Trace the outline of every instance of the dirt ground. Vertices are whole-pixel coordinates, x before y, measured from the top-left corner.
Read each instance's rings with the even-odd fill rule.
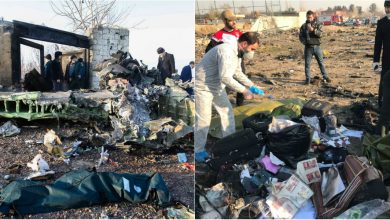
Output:
[[[254,60],[246,63],[247,74],[251,76],[253,81],[259,86],[265,89],[266,97],[258,97],[252,101],[257,102],[265,100],[269,98],[276,99],[280,99],[300,97],[306,99],[316,98],[317,99],[327,101],[334,105],[333,110],[338,117],[340,123],[346,124],[350,124],[351,108],[352,104],[356,102],[367,101],[376,105],[379,79],[379,75],[375,73],[371,70],[375,33],[375,27],[362,26],[356,27],[325,26],[321,46],[326,55],[325,60],[326,69],[332,82],[328,84],[321,83],[317,85],[304,85],[305,76],[304,71],[303,45],[298,40],[299,29],[294,29],[286,31],[271,31],[260,33],[261,46],[256,53]],[[204,25],[196,26],[196,61],[199,62],[209,41],[208,34],[220,28]],[[311,71],[312,80],[315,76],[322,78],[317,63],[313,56]],[[272,81],[271,84],[263,83]]]
[[[100,149],[92,149],[84,151],[78,156],[72,158],[69,166],[62,160],[47,153],[46,148],[42,143],[47,128],[54,129],[65,142],[72,142],[72,136],[78,132],[82,131],[91,132],[97,132],[85,125],[68,121],[60,121],[58,130],[58,124],[56,120],[49,120],[30,122],[16,120],[16,122],[21,129],[21,134],[11,137],[0,137],[0,189],[13,180],[26,177],[31,170],[25,165],[32,160],[36,154],[41,153],[50,166],[56,173],[53,179],[47,181],[48,184],[72,169],[87,169],[95,166],[100,157]],[[193,147],[183,146],[178,145],[169,149],[156,151],[145,148],[146,147],[133,146],[126,152],[122,149],[114,148],[108,148],[109,158],[109,162],[96,170],[102,172],[133,173],[143,173],[158,172],[162,175],[170,191],[173,200],[179,201],[193,209],[194,209],[194,172],[182,167],[178,161],[176,154],[179,152],[185,152],[189,162],[193,161]],[[79,218],[100,218],[102,213],[111,218],[163,218],[163,209],[147,203],[143,204],[132,204],[128,202],[123,202],[115,204],[96,205],[91,207],[40,214],[22,216],[25,218],[43,219],[70,218],[74,219]],[[20,164],[22,167],[19,174],[10,174],[8,167],[15,164]],[[4,175],[11,175],[9,180],[4,179]],[[12,216],[0,216],[0,218],[12,218]],[[7,120],[1,119],[0,125]]]

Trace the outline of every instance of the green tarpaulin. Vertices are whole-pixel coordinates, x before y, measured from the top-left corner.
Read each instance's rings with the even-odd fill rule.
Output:
[[[275,115],[279,115],[283,113],[286,113],[288,108],[292,108],[290,112],[288,109],[288,115],[291,112],[295,113],[290,115],[296,114],[300,115],[300,111],[306,102],[305,100],[298,98],[293,99],[288,99],[277,101],[266,101],[258,103],[252,103],[247,105],[236,107],[233,109],[235,120],[236,131],[239,131],[243,129],[242,120],[256,113],[261,112],[272,114],[273,110],[282,106],[286,106],[286,108],[280,108],[278,112],[275,112]],[[212,118],[211,125],[210,124],[209,134],[214,137],[218,138],[222,138],[221,126],[220,119],[219,115]],[[299,110],[299,114],[297,113]]]
[[[49,185],[27,180],[18,180],[11,183],[2,190],[0,196],[0,213],[7,214],[12,210],[21,215],[50,212],[73,208],[77,208],[112,202],[128,201],[134,203],[140,203],[150,201],[162,206],[166,206],[170,205],[171,198],[167,187],[160,174],[121,174],[105,172],[99,173],[81,170],[69,172],[58,179],[53,183]]]

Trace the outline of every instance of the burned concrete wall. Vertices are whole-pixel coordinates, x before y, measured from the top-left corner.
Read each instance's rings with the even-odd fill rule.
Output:
[[[96,65],[100,63],[105,59],[109,58],[111,54],[115,53],[119,50],[124,52],[128,52],[129,48],[129,30],[122,28],[116,28],[100,27],[99,28],[89,29],[87,33],[91,40],[91,53],[90,51],[91,69],[92,71],[90,75],[90,87],[94,89],[99,89],[99,82],[100,80],[98,76],[96,71],[94,71]]]
[[[1,86],[11,86],[12,84],[12,59],[11,55],[12,49],[11,50],[12,40],[13,27],[12,23],[8,22],[1,22],[0,20],[0,82]]]

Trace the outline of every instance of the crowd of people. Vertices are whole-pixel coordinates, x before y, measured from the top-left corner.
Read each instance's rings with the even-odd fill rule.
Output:
[[[70,56],[70,59],[66,66],[65,72],[63,71],[62,64],[62,57],[63,55],[61,51],[56,51],[54,54],[54,60],[52,59],[52,55],[48,53],[45,57],[46,63],[44,67],[44,72],[43,76],[47,81],[52,83],[52,91],[58,91],[77,90],[87,88],[87,73],[86,64],[83,59],[84,58],[79,58],[75,55]],[[163,84],[165,85],[166,78],[172,78],[173,73],[174,74],[178,72],[175,68],[175,60],[174,55],[166,52],[164,48],[161,47],[157,49],[158,56],[159,54],[157,68],[160,72]],[[195,71],[195,64],[193,60],[183,68],[180,75],[180,79],[184,82],[190,82],[194,79]],[[188,92],[192,95],[193,92]]]
[[[57,50],[54,54],[54,61],[50,53],[45,56],[46,62],[44,69],[44,73],[43,77],[48,81],[51,81],[53,86],[53,91],[58,91],[77,90],[81,89],[86,88],[87,84],[86,73],[86,65],[83,59],[73,55],[70,58],[70,60],[66,67],[65,73],[64,73],[61,62],[62,58],[62,52]]]

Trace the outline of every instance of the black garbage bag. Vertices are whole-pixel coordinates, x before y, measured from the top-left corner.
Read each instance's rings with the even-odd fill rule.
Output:
[[[216,184],[217,184],[217,179],[218,171],[213,169],[212,168],[209,164],[200,162],[198,162],[196,163],[195,174],[195,178],[196,184],[198,184],[204,187],[211,187]]]
[[[265,133],[268,131],[268,127],[269,125],[272,121],[272,116],[269,114],[261,112],[259,112],[248,117],[243,120],[243,126],[245,129],[248,128],[252,129],[255,133],[262,132],[260,133]]]
[[[213,157],[209,162],[210,166],[217,171],[223,165],[233,164],[235,163],[242,162],[254,159],[260,155],[263,147],[263,145],[256,135],[254,131],[250,129],[246,129],[227,136],[217,141],[214,145],[210,150]]]
[[[286,163],[286,165],[295,169],[298,162],[307,158],[307,153],[311,145],[312,133],[312,129],[308,126],[304,124],[298,124],[283,129],[277,133],[268,133],[265,138],[268,151],[272,152],[274,155]]]

